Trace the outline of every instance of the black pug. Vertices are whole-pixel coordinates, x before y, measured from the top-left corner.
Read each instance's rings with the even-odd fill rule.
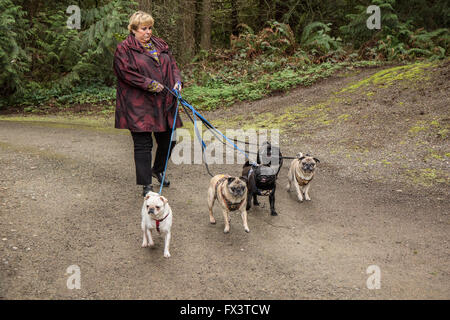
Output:
[[[256,164],[248,161],[243,166],[242,176],[247,178],[248,195],[247,196],[247,205],[246,210],[251,209],[251,200],[253,197],[253,205],[258,206],[259,204],[257,196],[269,196],[271,215],[274,216],[278,215],[275,209],[275,202],[276,180],[282,165],[283,161],[282,155],[279,148],[271,145],[269,142],[265,142],[259,150]]]

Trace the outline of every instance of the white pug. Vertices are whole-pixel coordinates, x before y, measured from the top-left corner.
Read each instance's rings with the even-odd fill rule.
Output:
[[[166,198],[154,192],[148,192],[145,197],[141,213],[142,213],[142,221],[141,225],[143,233],[143,238],[142,247],[146,247],[153,246],[154,244],[152,237],[151,231],[155,230],[159,233],[161,233],[165,236],[164,257],[168,258],[170,257],[169,248],[171,236],[172,216],[172,211]]]

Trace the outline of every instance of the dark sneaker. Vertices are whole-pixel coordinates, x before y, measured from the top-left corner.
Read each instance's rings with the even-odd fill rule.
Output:
[[[154,191],[152,185],[145,185],[147,186],[143,186],[143,191],[142,196],[145,197],[148,192],[152,192]]]
[[[161,182],[163,178],[163,173],[157,173],[153,172],[152,175],[152,176],[156,178],[161,185]],[[164,184],[163,185],[164,187],[168,187],[170,185],[170,181],[167,179],[167,175],[164,180]]]

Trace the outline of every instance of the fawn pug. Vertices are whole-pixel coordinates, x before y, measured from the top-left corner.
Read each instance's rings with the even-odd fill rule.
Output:
[[[289,192],[292,184],[294,185],[297,195],[299,201],[302,202],[304,198],[308,201],[311,200],[309,193],[309,189],[312,181],[315,175],[317,163],[320,163],[319,159],[318,159],[307,154],[298,153],[296,159],[292,160],[288,174],[288,183],[286,187]]]
[[[234,177],[227,175],[222,174],[214,176],[211,180],[208,191],[208,204],[210,220],[210,224],[215,224],[216,221],[213,215],[213,206],[216,199],[217,199],[223,210],[225,224],[224,233],[228,233],[230,229],[229,220],[230,222],[230,212],[239,211],[241,214],[244,228],[246,232],[250,231],[248,227],[247,220],[246,202],[247,198],[247,190],[246,179],[242,177]]]

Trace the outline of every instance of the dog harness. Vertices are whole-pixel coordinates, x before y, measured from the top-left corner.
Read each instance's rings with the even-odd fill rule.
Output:
[[[169,213],[165,216],[165,217],[159,220],[151,218],[156,222],[156,229],[158,233],[160,233],[160,229],[159,226],[160,222],[161,222],[166,218],[168,217]]]
[[[238,210],[241,206],[243,204],[244,200],[241,201],[237,203],[234,203],[226,199],[226,198],[223,194],[221,189],[220,191],[221,195],[225,202],[225,204],[227,208],[229,211],[233,211]],[[218,181],[216,185],[215,192],[217,195],[218,193],[218,188],[223,182],[229,178],[229,176],[224,176],[219,180]]]
[[[238,210],[241,206],[243,204],[244,200],[241,201],[237,203],[232,203],[232,202],[227,200],[222,193],[222,197],[224,198],[226,206],[229,211],[233,211]]]
[[[259,194],[257,195],[264,196],[269,196],[273,190],[274,189],[266,190],[262,190],[258,188],[257,190]]]
[[[312,182],[313,177],[312,176],[310,180],[308,180],[304,179],[297,174],[297,172],[295,172],[295,176],[297,181],[300,186],[306,186],[311,180]]]
[[[229,176],[223,175],[222,174],[222,178],[217,181],[219,182],[217,182],[215,187],[215,191],[216,195],[218,193],[218,189],[219,185],[223,183],[226,179],[228,179]]]

